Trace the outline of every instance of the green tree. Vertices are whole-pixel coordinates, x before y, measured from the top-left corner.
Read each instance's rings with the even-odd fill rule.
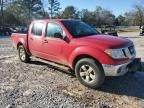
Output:
[[[32,21],[30,20],[42,18],[47,15],[46,14],[44,11],[43,5],[41,1],[42,0],[16,0],[12,2],[11,5],[8,6],[6,10],[7,14],[9,14],[12,16],[12,14],[15,18],[16,20],[17,18],[16,24],[18,21],[18,23],[20,22],[22,24],[28,24]],[[6,15],[8,16],[10,15]],[[14,21],[14,18],[13,19]]]
[[[48,12],[44,11],[43,17],[44,19],[48,19],[49,17],[49,16]]]
[[[57,0],[48,0],[49,5],[48,9],[50,13],[50,17],[53,18],[57,15],[58,15],[59,10],[61,9],[60,6],[60,2]]]
[[[24,22],[24,24],[27,23],[28,23],[29,16],[28,15],[26,11],[25,10],[27,9],[23,9],[25,8],[20,5],[22,3],[20,1],[16,1],[12,3],[6,10],[6,14],[7,14],[9,15],[5,15],[8,17],[6,18],[11,20],[12,23],[13,21],[13,24],[23,24]],[[14,18],[18,21],[15,21],[14,19],[7,18],[10,17],[11,16],[16,17]],[[18,22],[20,23],[17,23]]]
[[[115,21],[115,15],[112,14],[112,12],[99,6],[97,6],[95,10],[96,11],[90,11],[86,9],[83,9],[81,12],[81,19],[86,22],[93,26],[97,26],[98,27],[102,25],[113,25]]]
[[[21,25],[22,24],[20,19],[19,19],[12,13],[5,11],[4,10],[5,16],[5,21],[7,25]]]
[[[61,18],[68,19],[78,19],[79,17],[79,13],[75,7],[73,6],[67,6],[64,10],[61,16]]]
[[[0,0],[0,18],[1,16],[0,20],[0,24],[4,25],[3,24],[5,23],[4,16],[4,11],[7,6],[13,1],[11,0]]]
[[[81,13],[80,16],[81,20],[91,25],[94,25],[95,23],[95,17],[94,12],[92,12],[87,9],[81,9],[83,10],[79,13]]]
[[[43,13],[44,12],[43,7],[42,1],[40,0],[21,0],[23,1],[19,3],[22,3],[20,4],[23,9],[24,9],[26,13],[29,17],[29,21],[30,21],[35,18],[40,18],[40,17]]]
[[[118,24],[115,24],[119,26],[126,25],[125,21],[125,17],[121,15],[120,15],[116,18],[117,22],[116,23]]]
[[[97,6],[95,12],[94,10],[95,16],[95,22],[96,20],[95,24],[99,26],[102,25],[113,25],[115,20],[115,15],[112,14],[112,12],[99,6]]]

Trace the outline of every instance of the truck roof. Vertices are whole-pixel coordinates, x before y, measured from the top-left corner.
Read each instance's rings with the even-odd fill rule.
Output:
[[[32,22],[39,21],[37,22],[41,21],[39,22],[44,21],[53,21],[57,22],[66,21],[81,21],[77,19],[43,19],[41,20],[35,20]]]

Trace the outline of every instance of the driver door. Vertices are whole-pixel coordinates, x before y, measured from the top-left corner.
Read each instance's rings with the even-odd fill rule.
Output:
[[[63,64],[67,63],[66,62],[66,59],[64,57],[64,50],[65,52],[68,46],[68,43],[67,43],[62,39],[55,37],[56,32],[57,33],[60,33],[63,37],[65,33],[64,32],[64,31],[60,25],[60,24],[54,22],[50,22],[47,24],[46,31],[46,35],[43,40],[42,48],[42,52],[47,60],[49,60]]]

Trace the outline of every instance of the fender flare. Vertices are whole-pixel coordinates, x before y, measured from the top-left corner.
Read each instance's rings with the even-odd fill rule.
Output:
[[[96,60],[101,64],[107,61],[103,59],[106,58],[104,57],[108,56],[106,57],[110,59],[110,61],[112,61],[108,55],[107,55],[102,51],[95,48],[92,48],[84,46],[82,47],[77,48],[74,50],[73,51],[69,57],[68,62],[70,67],[73,68],[73,63],[76,58],[82,55],[87,55],[93,58],[95,58],[95,60]]]
[[[26,41],[22,38],[20,38],[20,39],[17,43],[17,50],[19,45],[23,45],[28,55],[32,55],[31,54],[28,48],[27,42],[24,42]]]

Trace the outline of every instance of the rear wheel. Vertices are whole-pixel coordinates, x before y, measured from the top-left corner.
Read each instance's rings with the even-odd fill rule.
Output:
[[[18,48],[18,53],[20,61],[25,62],[26,63],[30,61],[29,55],[27,53],[23,45],[20,45]]]
[[[82,60],[78,61],[75,67],[75,69],[76,75],[79,81],[84,85],[91,88],[97,88],[101,86],[103,84],[105,77],[102,67],[94,60],[89,58],[83,58],[85,59],[80,59]]]

